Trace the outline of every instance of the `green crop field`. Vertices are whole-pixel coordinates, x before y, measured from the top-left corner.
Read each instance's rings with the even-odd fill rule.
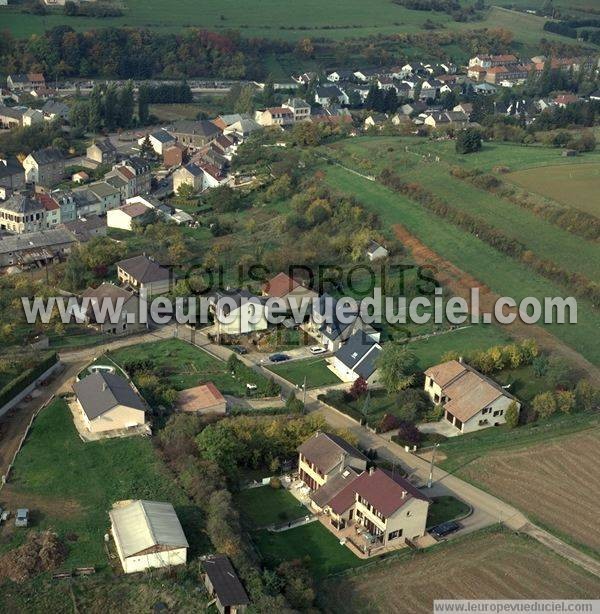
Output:
[[[353,174],[339,167],[325,166],[327,183],[339,191],[352,194],[359,201],[379,215],[384,225],[402,224],[414,235],[439,254],[479,280],[501,296],[510,296],[519,301],[528,296],[534,296],[541,300],[545,297],[562,296],[568,295],[563,289],[534,273],[523,265],[493,249],[474,236],[429,213],[416,203],[373,182]],[[600,364],[600,348],[596,342],[597,332],[600,328],[600,317],[589,302],[578,300],[578,323],[573,325],[541,324],[557,337],[578,351],[593,363]]]
[[[549,165],[543,168],[522,170],[510,173],[506,179],[526,189],[567,205],[600,217],[600,200],[598,196],[600,192],[600,162],[589,164],[567,164],[559,166]]]

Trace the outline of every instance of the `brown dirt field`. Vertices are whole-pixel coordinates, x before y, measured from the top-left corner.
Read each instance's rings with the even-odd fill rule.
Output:
[[[432,265],[438,269],[437,278],[440,283],[451,291],[453,295],[463,297],[469,304],[471,287],[480,287],[480,313],[487,312],[493,314],[493,305],[500,297],[475,278],[442,257],[419,240],[400,224],[395,224],[393,228],[394,233],[404,246],[410,250],[416,263],[420,265]],[[540,347],[550,352],[557,352],[591,380],[600,382],[600,369],[588,361],[580,354],[565,344],[541,327],[533,325],[526,325],[517,319],[511,325],[503,325],[510,335],[518,339],[534,338]]]
[[[597,460],[597,454],[600,447],[600,428],[560,438],[554,441],[535,445],[522,450],[492,453],[477,459],[459,471],[459,475],[477,484],[520,509],[531,517],[533,521],[538,521],[550,529],[554,529],[581,544],[600,551],[600,534],[597,529],[598,511],[597,505],[600,498],[600,470]]]
[[[558,598],[596,598],[600,591],[600,579],[567,562],[531,539],[506,532],[492,533],[487,532],[473,535],[461,541],[434,547],[422,554],[416,554],[409,559],[380,565],[370,570],[359,569],[356,575],[334,578],[324,582],[324,611],[339,614],[365,612],[393,612],[430,613],[434,599]]]

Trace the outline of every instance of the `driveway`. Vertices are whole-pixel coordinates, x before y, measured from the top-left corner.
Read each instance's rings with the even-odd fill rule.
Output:
[[[417,426],[422,433],[433,433],[445,436],[446,437],[454,437],[461,434],[459,430],[446,420],[444,419],[434,422],[419,423]]]

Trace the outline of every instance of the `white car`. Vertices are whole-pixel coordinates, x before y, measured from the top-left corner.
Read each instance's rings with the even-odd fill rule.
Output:
[[[246,386],[247,390],[252,391],[257,390],[257,385],[253,383],[246,383]]]
[[[309,347],[309,352],[314,355],[317,355],[322,354],[327,352],[327,350],[326,349],[319,346],[313,346]]]

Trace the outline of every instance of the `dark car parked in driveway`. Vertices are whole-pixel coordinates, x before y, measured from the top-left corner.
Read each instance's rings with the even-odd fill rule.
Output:
[[[237,345],[230,346],[232,351],[240,355],[244,355],[248,353],[248,351],[245,347]]]
[[[458,522],[454,521],[449,521],[436,526],[430,530],[430,534],[436,538],[442,538],[454,532],[460,530],[461,526]]]
[[[269,357],[270,362],[281,362],[289,360],[289,355],[277,353],[279,354],[274,354]]]

